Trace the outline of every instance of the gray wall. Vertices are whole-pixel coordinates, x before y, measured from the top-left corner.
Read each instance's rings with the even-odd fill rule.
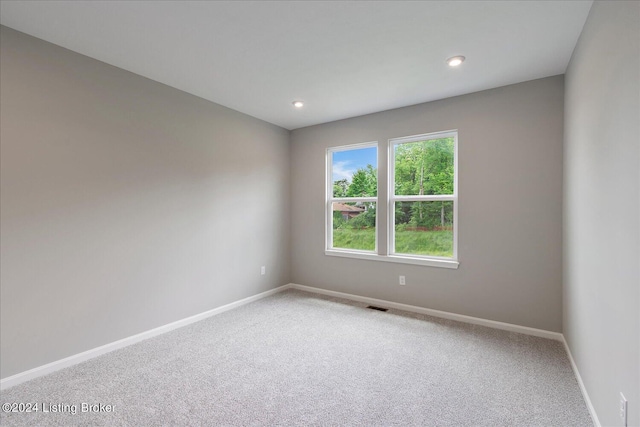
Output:
[[[289,282],[289,131],[3,27],[1,28],[1,107],[1,374],[2,378],[244,298]],[[260,276],[260,265],[267,265],[267,276]]]
[[[566,76],[564,176],[565,180],[564,217],[564,334],[601,423],[608,426],[623,425],[618,415],[619,392],[623,392],[629,401],[629,426],[640,426],[640,351],[640,85],[640,2],[595,2],[572,57]]]
[[[562,327],[562,190],[563,76],[556,76],[458,97],[296,130],[292,132],[292,280],[296,283],[548,330],[560,332]],[[391,138],[450,129],[459,129],[459,266],[458,270],[333,257],[324,255],[325,151],[326,147],[378,140],[381,169],[386,170],[386,142]],[[383,199],[386,195],[386,182],[381,182],[378,188]],[[406,275],[407,286],[398,286],[399,274]],[[386,221],[386,209],[377,209],[381,222]]]

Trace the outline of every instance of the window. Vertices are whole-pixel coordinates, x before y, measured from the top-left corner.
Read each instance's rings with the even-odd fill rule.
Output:
[[[422,258],[455,260],[457,256],[456,244],[457,206],[456,152],[457,132],[446,132],[394,139],[390,140],[389,168],[390,172],[389,189],[389,254]]]
[[[388,177],[383,170],[380,177],[382,195],[378,190],[377,143],[370,143],[328,148],[327,153],[326,254],[331,255],[452,268],[457,268],[457,130],[392,139],[388,141]],[[377,223],[376,206],[386,204],[382,223]],[[387,241],[386,245],[378,247],[378,240]]]
[[[328,166],[327,211],[327,250],[341,250],[377,254],[376,210],[378,189],[377,181],[377,143],[367,143],[329,149],[327,154]]]

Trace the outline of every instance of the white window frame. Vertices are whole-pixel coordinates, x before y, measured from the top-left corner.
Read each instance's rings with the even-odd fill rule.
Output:
[[[452,130],[388,139],[387,176],[381,179],[379,151],[378,141],[352,144],[327,148],[326,152],[325,237],[325,255],[332,256],[378,261],[457,269],[459,265],[458,254],[458,129]],[[394,146],[400,143],[404,143],[443,138],[454,137],[454,195],[399,196],[395,195],[395,157]],[[453,200],[453,254],[451,258],[443,257],[393,253],[395,228],[395,201],[438,201],[441,200]],[[377,197],[333,198],[332,159],[332,152],[345,151],[367,147],[376,147],[378,163],[376,167],[378,171],[378,186]],[[375,250],[371,251],[337,248],[332,248],[333,238],[333,202],[354,202],[356,201],[369,202],[376,202],[375,243]],[[385,233],[387,237],[387,245],[384,249],[378,247],[379,233]],[[384,209],[385,203],[387,208],[387,221],[381,225],[379,221],[381,209]],[[386,193],[380,184],[384,182],[387,184]]]
[[[419,264],[451,268],[457,268],[459,264],[458,259],[458,155],[458,133],[456,129],[447,131],[430,133],[390,139],[388,146],[388,190],[387,215],[388,257],[407,259]],[[452,137],[454,141],[454,172],[453,195],[413,195],[409,196],[395,195],[395,146],[403,144]],[[453,201],[453,257],[445,257],[409,254],[396,253],[394,249],[395,245],[395,203],[404,201]]]
[[[376,256],[378,252],[378,238],[379,228],[378,213],[380,208],[379,199],[379,184],[377,190],[377,196],[371,197],[333,197],[333,158],[332,154],[335,152],[355,150],[365,148],[376,148],[376,162],[379,163],[378,148],[378,141],[371,142],[359,143],[335,147],[329,147],[326,152],[326,191],[325,234],[326,238],[325,253],[340,256],[340,254],[356,257],[362,256],[366,257],[371,256]],[[375,235],[375,246],[372,251],[341,248],[333,248],[333,203],[345,203],[347,202],[372,202],[376,203]],[[379,171],[378,164],[375,164],[376,170]],[[378,173],[378,183],[380,182]]]

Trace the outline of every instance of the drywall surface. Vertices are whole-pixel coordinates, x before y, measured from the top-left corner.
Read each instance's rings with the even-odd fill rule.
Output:
[[[1,35],[1,372],[2,378],[105,344],[289,283],[289,131],[3,27]],[[267,266],[267,275],[260,276],[261,265]]]
[[[628,426],[640,426],[640,108],[640,3],[624,1],[594,2],[566,74],[564,178],[564,334],[601,424],[608,426],[622,426],[623,422],[619,416],[619,393],[623,392],[628,401]]]
[[[547,78],[438,101],[296,130],[292,134],[292,278],[295,283],[558,332],[562,326],[562,195],[563,75]],[[451,129],[458,129],[459,179],[459,266],[458,270],[325,256],[325,159],[327,147],[373,141],[379,142],[379,169],[386,174],[388,139]],[[379,179],[379,223],[384,225],[386,218],[387,182]],[[378,246],[386,246],[386,234],[379,234]],[[398,275],[406,275],[406,286],[398,286]]]

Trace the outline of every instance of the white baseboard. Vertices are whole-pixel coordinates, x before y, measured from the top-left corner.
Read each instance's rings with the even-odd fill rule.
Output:
[[[8,388],[24,382],[88,360],[104,354],[139,342],[216,315],[255,301],[285,290],[291,288],[290,283],[235,302],[156,328],[77,354],[14,375],[0,380],[0,390],[4,390]]]
[[[556,340],[563,342],[564,339],[561,333],[490,320],[421,307],[361,296],[296,284],[289,284],[290,288],[336,297],[348,299],[373,305],[379,306],[417,313],[452,320],[503,330]]]
[[[574,360],[568,344],[563,336],[562,342],[563,342],[566,352],[568,356],[575,376],[578,383],[586,405],[593,421],[594,427],[601,427],[596,411],[592,404],[585,386],[583,382],[577,366]]]

